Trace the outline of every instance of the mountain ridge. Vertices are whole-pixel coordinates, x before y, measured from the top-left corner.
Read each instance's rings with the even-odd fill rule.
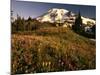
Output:
[[[63,23],[67,21],[69,22],[73,22],[71,23],[75,22],[75,17],[76,19],[77,14],[73,13],[72,11],[60,8],[53,8],[51,9],[50,9],[44,14],[36,18],[36,20],[38,20],[40,22],[46,22],[55,23],[53,22],[59,23]],[[92,19],[84,17],[85,16],[81,16],[83,23],[83,24],[87,25],[88,23],[88,21],[91,25],[95,25],[96,23],[96,21]]]

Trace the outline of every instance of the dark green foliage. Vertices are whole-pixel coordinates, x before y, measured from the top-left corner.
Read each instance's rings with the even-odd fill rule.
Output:
[[[96,32],[96,25],[93,25],[91,29],[92,29],[93,34],[97,33]]]
[[[32,19],[29,15],[28,21],[32,21]]]
[[[22,18],[18,15],[17,14],[17,19],[13,22],[11,23],[12,27],[12,33],[18,31],[24,31],[25,29],[25,22],[24,18],[20,19]]]
[[[13,22],[11,23],[12,29],[12,33],[14,33],[20,31],[32,31],[38,29],[40,27],[41,23],[34,19],[33,20],[30,16],[26,21],[23,17],[22,19],[19,15],[17,15],[17,19]]]
[[[73,29],[76,31],[81,31],[82,29],[82,21],[80,12],[79,11],[78,15],[75,20],[75,24],[73,25]]]
[[[94,40],[96,36],[95,33],[88,33],[84,31],[80,31],[82,32],[75,32],[78,34],[85,37],[90,38],[94,38]]]

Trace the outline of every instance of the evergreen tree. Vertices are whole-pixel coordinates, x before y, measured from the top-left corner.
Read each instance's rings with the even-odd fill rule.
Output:
[[[17,17],[17,19],[13,22],[12,27],[13,29],[11,30],[16,31],[23,31],[24,30],[24,26],[25,22],[24,17],[22,20],[21,18],[18,14]]]
[[[75,20],[75,25],[74,23],[73,29],[76,31],[80,31],[82,28],[82,21],[80,12],[79,12]]]
[[[95,34],[96,32],[96,25],[93,25],[92,28],[91,28],[93,33]]]
[[[22,21],[22,31],[25,31],[25,20],[23,16]]]
[[[17,21],[16,19],[17,23],[16,25],[17,31],[21,31],[22,29],[22,23],[21,18],[18,14],[17,17]]]
[[[32,26],[31,28],[32,25],[31,23],[32,21],[32,19],[29,15],[29,17],[27,21],[27,30],[30,31],[31,31]]]
[[[32,19],[29,15],[28,20],[29,21],[33,20]]]

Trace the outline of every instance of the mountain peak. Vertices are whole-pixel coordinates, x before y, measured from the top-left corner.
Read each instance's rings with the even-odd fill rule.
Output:
[[[59,8],[53,8],[49,10],[47,12],[41,16],[37,18],[36,19],[41,22],[47,22],[54,23],[54,22],[58,23],[62,23],[66,22],[71,23],[75,22],[76,14],[71,11],[65,9]],[[86,18],[82,16],[83,24],[87,24],[87,22],[92,22],[90,23],[95,24],[95,20],[94,20],[87,18]]]
[[[75,14],[68,10],[59,8],[53,8],[51,9],[46,12],[47,13],[42,16],[37,18],[37,20],[39,20],[41,22],[48,22],[46,21],[54,23],[52,22],[58,22],[59,20],[62,24],[66,19],[70,19],[68,18],[73,16],[74,18],[75,16],[74,17]]]
[[[60,8],[53,8],[48,11],[49,12],[61,12],[65,13],[70,12],[68,10]]]

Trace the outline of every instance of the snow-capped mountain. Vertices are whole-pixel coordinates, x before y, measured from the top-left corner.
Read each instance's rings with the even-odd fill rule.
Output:
[[[48,22],[52,23],[56,22],[57,23],[65,23],[63,22],[74,23],[75,22],[76,14],[70,11],[65,9],[53,8],[49,10],[45,13],[45,14],[41,16],[36,18],[38,21],[43,22]],[[94,25],[95,24],[95,20],[87,18],[86,18],[82,16],[82,18],[83,24],[87,25],[87,23],[93,24]]]
[[[47,21],[52,23],[55,22],[59,22],[63,23],[65,20],[69,20],[69,18],[71,18],[75,19],[75,14],[70,11],[64,9],[52,8],[54,9],[49,9],[51,10],[47,11],[47,13],[46,13],[42,16],[38,17],[37,20],[39,20],[41,22],[47,22]]]

